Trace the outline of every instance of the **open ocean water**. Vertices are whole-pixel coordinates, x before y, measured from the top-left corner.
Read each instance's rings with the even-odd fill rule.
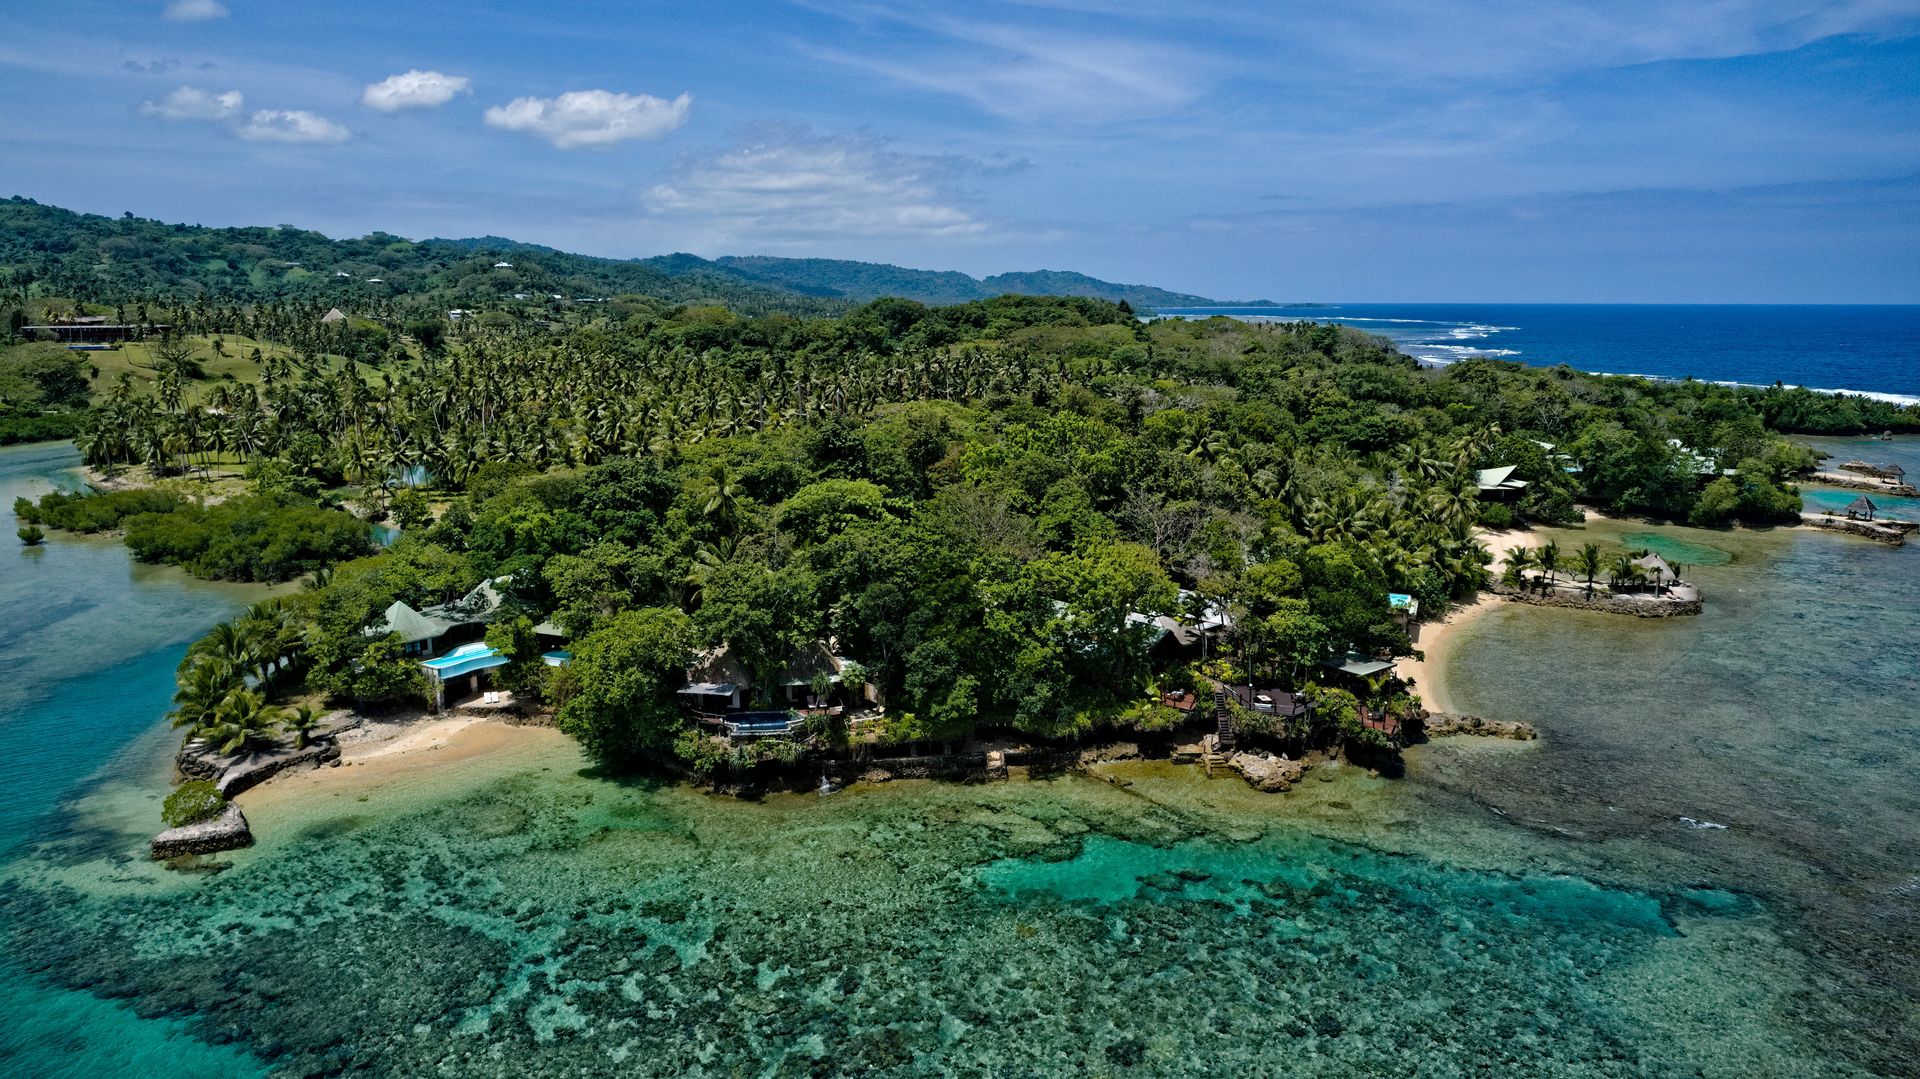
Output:
[[[173,733],[161,726],[172,669],[188,639],[258,594],[130,564],[118,545],[56,537],[45,550],[0,553],[0,597],[18,621],[0,650],[0,1003],[0,1074],[189,1076],[1038,1075],[1805,1077],[1920,1075],[1920,798],[1919,555],[1834,535],[1594,527],[1605,542],[1654,543],[1697,570],[1708,613],[1665,623],[1510,605],[1469,626],[1449,665],[1463,707],[1539,724],[1539,743],[1451,740],[1411,751],[1405,780],[1330,767],[1284,797],[1167,764],[1112,765],[1102,775],[990,784],[906,783],[743,801],[597,775],[562,737],[381,786],[343,768],[329,797],[244,799],[261,843],[184,874],[147,860]],[[72,477],[70,448],[0,449],[0,497],[37,493]],[[1861,444],[1920,473],[1920,442]]]
[[[1567,365],[1584,371],[1768,385],[1775,382],[1817,389],[1845,389],[1908,403],[1920,402],[1920,305],[1581,305],[1559,304],[1361,304],[1263,307],[1165,308],[1159,314],[1197,318],[1217,315],[1260,320],[1339,322],[1386,338],[1422,362],[1442,364],[1477,355],[1511,359],[1537,366]]]

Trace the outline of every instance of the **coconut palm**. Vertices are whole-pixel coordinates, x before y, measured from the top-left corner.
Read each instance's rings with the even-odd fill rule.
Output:
[[[711,467],[702,496],[702,511],[717,524],[725,535],[732,535],[737,526],[741,491],[737,481],[723,463],[716,462]]]
[[[281,730],[291,735],[293,748],[298,749],[304,748],[310,743],[314,731],[320,726],[323,717],[320,711],[309,705],[302,705],[297,708],[286,712],[280,722]]]
[[[1525,547],[1516,547],[1507,552],[1505,559],[1505,568],[1502,578],[1503,584],[1517,588],[1524,584],[1526,571],[1532,568],[1536,564],[1533,551]]]
[[[1543,571],[1539,581],[1543,595],[1553,583],[1555,573],[1560,563],[1561,552],[1557,541],[1549,541],[1539,549],[1535,556],[1537,566]]]
[[[1588,596],[1594,592],[1594,580],[1602,567],[1603,561],[1598,544],[1588,541],[1581,548],[1577,556],[1576,565],[1586,581]]]
[[[269,704],[259,692],[249,689],[236,689],[227,695],[195,733],[218,746],[219,753],[237,755],[252,746],[270,739],[272,730],[279,726],[283,718],[283,710]]]

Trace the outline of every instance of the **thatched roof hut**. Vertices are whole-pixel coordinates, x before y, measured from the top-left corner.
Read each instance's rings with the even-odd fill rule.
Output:
[[[1874,520],[1877,510],[1876,504],[1863,494],[1848,504],[1844,511],[1847,517],[1851,519],[1870,521]]]

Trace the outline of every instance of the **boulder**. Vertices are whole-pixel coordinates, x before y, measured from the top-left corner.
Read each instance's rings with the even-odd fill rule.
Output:
[[[1239,772],[1253,787],[1264,792],[1285,792],[1312,767],[1305,762],[1270,755],[1241,752],[1235,754],[1227,760],[1228,766]]]
[[[184,855],[207,854],[252,846],[253,840],[247,820],[238,806],[229,803],[221,814],[209,820],[163,831],[153,839],[151,846],[152,857],[164,859]]]

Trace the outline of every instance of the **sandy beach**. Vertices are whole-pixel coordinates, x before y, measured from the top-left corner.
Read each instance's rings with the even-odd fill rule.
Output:
[[[1443,620],[1416,623],[1412,628],[1413,645],[1423,653],[1422,659],[1403,658],[1397,665],[1400,675],[1410,681],[1427,709],[1436,712],[1454,711],[1454,703],[1449,696],[1443,675],[1446,657],[1457,642],[1459,630],[1494,607],[1499,601],[1490,594],[1482,593],[1469,602],[1455,606]],[[1511,529],[1498,532],[1477,531],[1476,536],[1494,557],[1489,572],[1498,575],[1507,553],[1518,547],[1537,545],[1539,537],[1529,529]]]
[[[504,766],[531,757],[548,755],[557,747],[572,743],[554,727],[510,724],[497,718],[468,715],[423,718],[403,723],[374,723],[341,735],[341,766],[289,771],[235,798],[248,814],[284,812],[316,798],[360,797],[370,789],[401,781],[418,782],[425,773],[453,764],[483,764],[492,758]]]

